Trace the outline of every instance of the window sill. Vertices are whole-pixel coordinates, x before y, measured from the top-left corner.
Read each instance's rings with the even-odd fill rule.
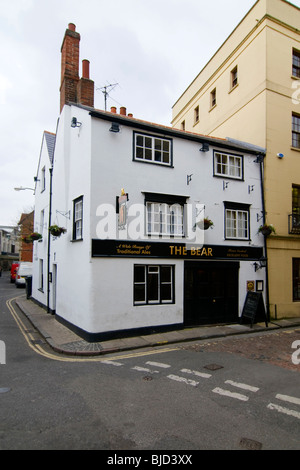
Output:
[[[81,239],[71,239],[70,242],[72,243],[76,242],[74,243],[78,242],[83,241],[83,238],[79,238]]]
[[[174,168],[173,164],[163,163],[150,160],[141,159],[137,158],[133,158],[133,162],[137,162],[145,164],[150,164],[155,165],[160,167],[173,168]]]
[[[213,111],[217,106],[217,104],[213,105],[209,110],[209,112]]]
[[[300,148],[295,147],[291,146],[291,150],[293,150],[299,152],[300,152]]]
[[[239,85],[239,83],[238,83],[232,87],[229,91],[228,94],[229,94],[235,90]]]

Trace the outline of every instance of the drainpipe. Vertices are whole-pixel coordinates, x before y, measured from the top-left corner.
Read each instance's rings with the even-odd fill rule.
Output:
[[[53,166],[49,169],[50,175],[50,179],[49,200],[49,212],[48,233],[48,243],[47,264],[47,312],[50,313],[50,247],[51,235],[49,229],[51,225],[52,209],[52,182],[53,170]]]
[[[47,313],[50,313],[50,259],[51,249],[50,251],[51,245],[50,247],[51,236],[49,230],[50,225],[51,227],[52,211],[52,187],[53,171],[54,157],[56,145],[56,141],[59,122],[59,118],[58,117],[56,129],[54,146],[53,153],[53,161],[51,162],[51,166],[49,169],[50,174],[49,195],[49,210],[48,231],[48,237],[47,258]]]
[[[267,223],[266,222],[265,202],[264,195],[264,157],[262,154],[258,155],[257,160],[260,164],[260,171],[261,193],[262,201],[263,219],[263,224]],[[268,265],[267,244],[267,237],[264,237],[264,252],[266,260],[266,293],[266,307],[267,313],[266,311],[268,321],[270,322],[270,318],[269,297],[269,286]]]

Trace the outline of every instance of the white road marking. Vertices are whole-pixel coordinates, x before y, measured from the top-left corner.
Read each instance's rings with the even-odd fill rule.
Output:
[[[105,364],[107,364],[117,366],[121,366],[124,364],[115,361],[105,360],[100,361]]]
[[[149,361],[145,363],[152,366],[154,366],[163,368],[167,368],[171,367],[170,365],[162,363]]]
[[[242,401],[248,401],[249,397],[246,396],[235,392],[231,392],[227,390],[222,389],[222,388],[217,387],[211,391],[213,391],[215,393],[225,396],[241,400]]]
[[[226,380],[225,383],[236,387],[239,388],[250,391],[255,392],[256,392],[260,389],[257,387],[256,387],[242,383],[235,382],[231,380]]]
[[[131,369],[136,370],[142,372],[155,373],[159,373],[159,371],[154,370],[154,371],[149,369],[149,368],[140,367],[138,366],[134,366],[136,367],[132,367]]]
[[[293,397],[285,395],[277,394],[276,397],[278,399],[289,402],[295,404],[300,405],[300,398]]]
[[[185,373],[190,374],[204,378],[210,378],[211,376],[211,374],[201,372],[193,370],[187,369],[181,369],[181,372]]]
[[[300,419],[300,412],[283,407],[280,406],[272,403],[269,403],[267,406],[268,409],[273,410],[277,410],[278,412],[286,414],[297,418]]]
[[[175,375],[172,374],[167,376],[169,379],[174,380],[176,381],[185,383],[189,385],[196,386],[200,383],[196,381]]]

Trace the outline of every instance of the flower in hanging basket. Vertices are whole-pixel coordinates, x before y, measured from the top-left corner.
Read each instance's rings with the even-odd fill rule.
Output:
[[[29,238],[33,241],[34,241],[38,240],[42,238],[42,235],[41,234],[37,232],[33,232],[30,236]]]
[[[56,225],[53,225],[49,227],[49,231],[51,234],[52,235],[56,237],[59,237],[61,234],[66,232],[66,229],[62,227],[60,227]]]
[[[21,237],[22,242],[27,243],[32,243],[32,239],[29,237]]]
[[[210,219],[206,218],[205,218],[198,223],[198,224],[200,228],[201,229],[206,230],[213,226],[214,225],[212,221]]]
[[[268,236],[272,233],[276,233],[274,226],[272,224],[268,225],[266,224],[264,225],[259,227],[259,228],[258,232],[262,233],[264,236]]]

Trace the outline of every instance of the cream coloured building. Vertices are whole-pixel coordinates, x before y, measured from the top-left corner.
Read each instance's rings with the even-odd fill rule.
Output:
[[[267,237],[270,311],[272,318],[299,316],[300,312],[300,8],[293,4],[284,0],[258,0],[173,106],[172,117],[172,127],[212,136],[229,137],[265,147],[267,152],[264,167],[265,213],[256,217],[275,227],[276,233]]]

